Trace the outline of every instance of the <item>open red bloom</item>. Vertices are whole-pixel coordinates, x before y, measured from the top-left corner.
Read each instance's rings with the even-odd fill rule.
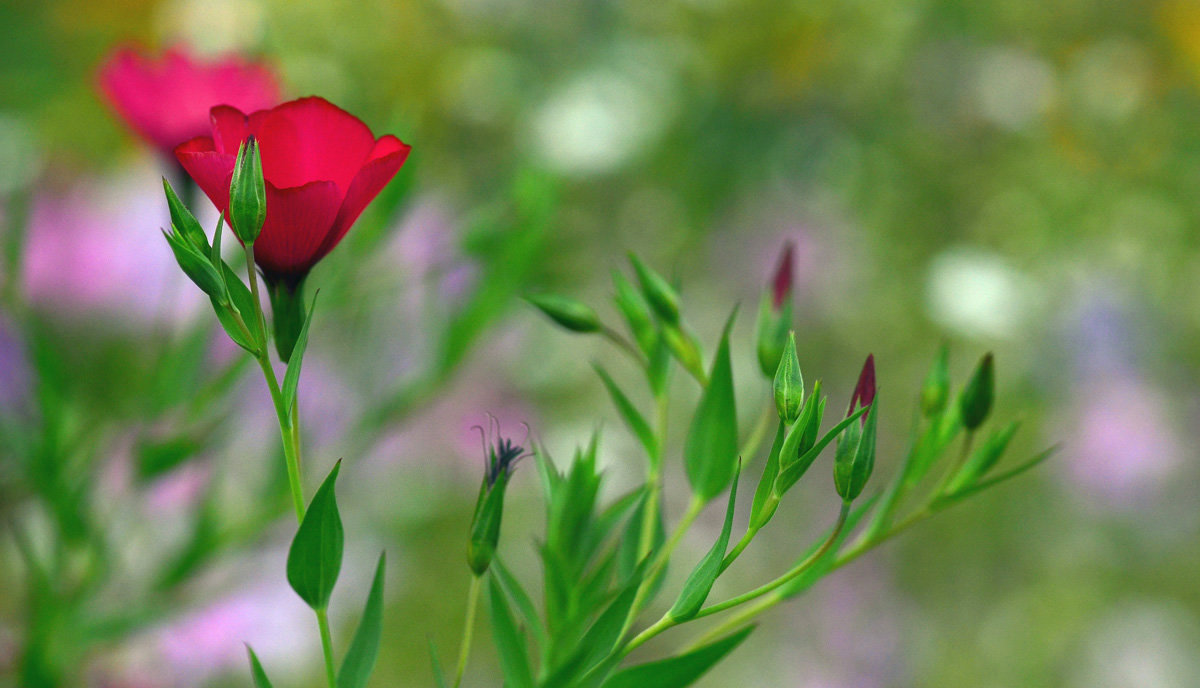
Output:
[[[279,89],[272,72],[263,65],[250,63],[235,57],[209,62],[200,61],[180,48],[170,50],[156,61],[130,47],[122,47],[114,52],[99,71],[99,87],[118,114],[141,136],[169,155],[176,145],[209,132],[209,111],[215,105],[225,104],[251,111],[270,107],[279,102]]]
[[[377,139],[364,122],[320,97],[307,97],[247,115],[230,106],[216,106],[211,111],[211,136],[200,136],[176,147],[175,154],[184,168],[222,213],[228,213],[231,180],[240,143],[253,134],[260,148],[266,188],[267,212],[262,232],[254,242],[256,261],[267,276],[298,280],[337,245],[368,204],[399,171],[411,148],[392,134]]]

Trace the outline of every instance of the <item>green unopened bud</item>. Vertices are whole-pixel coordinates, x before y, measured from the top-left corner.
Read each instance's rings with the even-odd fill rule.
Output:
[[[262,229],[267,214],[265,185],[260,152],[255,138],[251,135],[239,148],[230,186],[230,196],[229,215],[235,234],[245,243],[251,243],[255,241]]]
[[[630,330],[641,349],[648,357],[652,357],[658,342],[658,335],[653,320],[653,316],[643,297],[628,279],[621,273],[614,270],[612,274],[615,291],[614,302],[625,318]]]
[[[774,378],[774,397],[779,417],[785,423],[791,425],[800,416],[804,398],[804,383],[797,354],[795,334],[790,332]]]
[[[920,401],[923,414],[927,417],[931,417],[940,413],[945,409],[949,396],[950,383],[949,360],[948,347],[943,344],[926,378],[921,392]]]
[[[1019,427],[1019,422],[1014,421],[998,431],[991,434],[987,440],[971,454],[945,490],[945,494],[953,494],[974,484],[997,464]]]
[[[601,326],[598,316],[592,308],[579,301],[562,296],[550,294],[528,295],[524,298],[540,310],[553,321],[567,330],[580,333],[592,333],[600,330]]]
[[[211,263],[209,257],[196,249],[177,233],[163,231],[164,236],[167,240],[180,267],[189,278],[208,295],[221,301],[224,297],[224,286],[216,267]]]
[[[989,352],[982,359],[968,382],[962,391],[959,400],[960,412],[963,425],[968,431],[974,431],[985,421],[991,411],[994,395],[994,371],[993,354]]]
[[[769,293],[762,295],[756,325],[756,352],[760,369],[768,379],[776,373],[786,343],[792,320],[792,306],[790,302],[785,302],[777,309],[773,307],[772,299]]]
[[[488,569],[498,546],[503,509],[504,497],[508,481],[508,472],[498,476],[494,483],[489,484],[489,480],[485,478],[482,484],[471,527],[467,551],[467,562],[472,572],[477,576],[483,575]]]
[[[850,424],[847,428],[844,438],[838,445],[835,454],[834,477],[836,491],[846,503],[851,502],[860,495],[872,473],[875,459],[875,444],[878,400],[874,399],[866,416],[866,422],[860,431],[857,424]]]
[[[679,321],[680,311],[678,292],[662,276],[645,265],[639,258],[630,253],[630,260],[634,268],[647,301],[663,322],[670,324],[675,324]]]

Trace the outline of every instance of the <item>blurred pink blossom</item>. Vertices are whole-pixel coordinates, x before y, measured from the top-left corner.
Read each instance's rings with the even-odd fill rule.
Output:
[[[47,191],[35,196],[30,215],[22,286],[30,302],[72,317],[117,320],[126,325],[173,324],[193,318],[207,302],[202,293],[190,283],[177,266],[166,242],[157,232],[169,222],[159,176],[146,169],[134,169],[127,175],[80,184],[67,192]]]

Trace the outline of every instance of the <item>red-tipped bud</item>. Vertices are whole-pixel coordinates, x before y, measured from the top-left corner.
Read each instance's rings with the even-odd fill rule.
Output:
[[[873,354],[870,354],[864,363],[847,412],[848,418],[857,408],[870,406],[874,400],[876,392],[876,380]],[[866,421],[865,414],[861,419],[864,426]]]
[[[785,246],[776,269],[772,283],[772,304],[775,311],[779,311],[791,294],[794,281],[794,242],[788,241]]]

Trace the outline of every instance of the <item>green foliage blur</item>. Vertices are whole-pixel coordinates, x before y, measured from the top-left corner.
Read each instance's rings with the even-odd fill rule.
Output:
[[[796,244],[795,329],[802,374],[847,403],[862,359],[873,352],[888,413],[880,418],[877,476],[896,471],[919,387],[940,345],[950,343],[953,379],[966,379],[982,352],[995,351],[998,413],[1024,419],[1012,452],[1023,457],[1059,441],[1064,451],[1042,467],[911,531],[768,616],[759,630],[698,686],[1196,686],[1200,674],[1200,510],[1197,506],[1200,342],[1200,4],[1192,2],[1003,1],[533,0],[211,0],[9,0],[0,6],[0,201],[4,332],[25,346],[0,345],[0,408],[7,440],[0,448],[0,517],[28,519],[35,542],[54,523],[76,526],[65,553],[44,552],[94,597],[70,619],[30,617],[18,545],[0,525],[0,687],[14,686],[23,638],[45,631],[91,686],[247,686],[244,651],[229,660],[217,639],[230,634],[298,636],[299,647],[255,648],[266,665],[291,651],[317,659],[309,625],[276,615],[256,626],[248,616],[304,603],[255,581],[282,586],[288,530],[246,525],[287,515],[278,445],[265,392],[236,356],[213,345],[220,333],[201,309],[145,318],[56,289],[102,280],[113,262],[75,263],[63,274],[36,232],[81,190],[107,221],[107,250],[171,260],[156,229],[167,221],[162,195],[118,191],[174,173],[120,124],[95,91],[95,68],[119,42],[260,55],[277,67],[289,96],[321,95],[414,146],[411,162],[308,282],[323,291],[305,360],[310,491],[340,456],[348,587],[332,604],[360,609],[379,549],[388,549],[388,599],[375,685],[433,685],[428,645],[450,664],[470,576],[463,557],[482,456],[469,427],[495,412],[513,433],[523,420],[555,455],[566,455],[602,424],[599,458],[610,497],[635,480],[639,442],[621,426],[590,363],[597,360],[621,384],[637,373],[597,341],[556,331],[520,295],[551,292],[605,304],[611,273],[632,250],[677,283],[701,341],[716,341],[733,303],[757,304],[785,241]],[[839,501],[822,463],[728,576],[751,586],[781,570],[827,525]],[[518,573],[532,572],[541,501],[533,476],[518,472],[508,489],[502,557]],[[752,317],[741,318],[732,337],[733,370],[745,425],[772,391],[758,380]],[[61,455],[74,458],[39,477],[53,509],[30,514],[13,456]],[[721,530],[723,514],[710,508],[682,545],[675,586]],[[18,407],[22,364],[44,379],[35,403],[62,412],[32,422]],[[681,404],[664,457],[675,486],[686,486],[681,459],[688,419]],[[500,659],[481,641],[465,685],[496,685]],[[316,671],[293,675],[268,665],[275,684],[296,685]],[[21,444],[45,425],[62,445]],[[670,519],[687,505],[684,488],[666,498]],[[71,552],[105,552],[102,572]],[[355,625],[349,618],[335,631],[343,651]],[[130,281],[129,289],[153,293],[162,283]],[[27,215],[29,242],[13,237]]]

